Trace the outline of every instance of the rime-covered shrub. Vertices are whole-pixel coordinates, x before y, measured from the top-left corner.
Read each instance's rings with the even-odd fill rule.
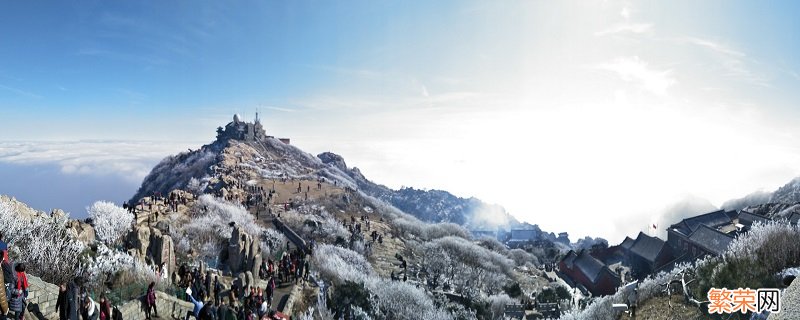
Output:
[[[201,259],[213,260],[219,253],[226,240],[230,238],[233,229],[230,225],[231,221],[242,230],[250,235],[255,239],[260,239],[265,229],[255,222],[255,218],[240,205],[233,204],[206,194],[199,197],[192,210],[192,218],[184,223],[175,223],[176,227],[171,229],[171,235],[176,241],[176,249],[181,252],[188,252],[193,249]]]
[[[355,251],[331,245],[323,244],[316,249],[311,261],[322,278],[336,286],[342,286],[348,282],[362,284],[370,293],[370,300],[371,310],[363,310],[369,313],[372,319],[452,319],[447,313],[435,306],[430,296],[422,290],[404,282],[391,281],[378,277],[367,260]]]
[[[370,264],[363,256],[352,250],[326,244],[322,244],[317,247],[312,257],[312,261],[316,267],[321,276],[335,284],[342,284],[346,281],[361,282],[366,277],[370,277],[375,275],[373,268]]]
[[[291,210],[281,215],[281,220],[290,227],[301,235],[304,239],[316,239],[321,242],[334,243],[339,239],[348,239],[350,235],[349,231],[331,214],[323,208],[318,206],[301,206],[295,210]]]
[[[435,306],[430,296],[424,291],[405,282],[395,281],[388,281],[384,279],[370,279],[373,281],[368,281],[367,287],[373,295],[371,303],[376,310],[374,319],[395,319],[402,320],[406,319],[410,320],[415,319],[453,319],[450,315]]]
[[[504,310],[505,312],[505,306],[511,304],[515,304],[518,302],[514,299],[513,299],[503,292],[502,294],[492,295],[487,298],[488,302],[489,302],[492,319],[499,319],[503,318]]]
[[[499,292],[513,275],[514,262],[506,257],[463,238],[450,236],[437,239],[427,242],[407,242],[418,255],[421,266],[424,270],[428,285],[435,288],[441,285],[450,284],[459,293],[469,297],[476,297],[490,290]]]
[[[732,288],[745,287],[756,288],[773,287],[777,285],[775,274],[789,267],[795,267],[800,265],[800,227],[790,225],[784,221],[772,221],[765,223],[756,222],[748,232],[739,236],[731,242],[723,257],[709,258],[697,264],[696,271],[699,279],[698,294],[706,292],[711,287],[720,287]]]
[[[529,263],[536,265],[538,264],[538,259],[534,256],[521,249],[513,249],[508,251],[508,258],[512,259],[517,266],[523,266]]]
[[[502,243],[495,238],[483,236],[477,239],[476,242],[479,245],[488,249],[505,255],[509,251],[505,244]]]
[[[261,242],[262,250],[265,256],[272,256],[273,253],[277,253],[281,248],[285,248],[286,242],[288,241],[286,237],[280,232],[274,229],[266,228],[262,234]]]
[[[122,237],[131,229],[134,216],[132,213],[110,202],[104,201],[98,201],[86,208],[92,220],[94,228],[98,239],[106,244],[111,245],[117,244]]]
[[[771,273],[777,272],[786,268],[800,265],[800,231],[800,227],[791,225],[783,221],[772,221],[765,223],[756,222],[748,232],[738,237],[732,241],[725,255],[726,260],[730,261],[747,259],[754,261],[758,261],[759,265]]]
[[[85,261],[79,272],[89,284],[98,285],[102,284],[123,272],[127,273],[130,282],[146,283],[158,280],[154,271],[147,265],[143,262],[123,252],[109,248],[103,244],[98,244],[96,254],[89,261]]]
[[[572,310],[562,315],[560,319],[563,320],[610,320],[617,319],[622,311],[615,311],[612,307],[614,303],[627,303],[622,291],[618,290],[616,294],[592,299],[586,307],[582,310]]]
[[[469,232],[461,226],[451,223],[441,223],[429,224],[407,215],[402,215],[395,218],[391,222],[398,232],[402,234],[412,235],[423,240],[431,240],[451,236],[466,239],[471,239]]]
[[[486,249],[460,237],[449,236],[432,241],[451,256],[451,258],[458,261],[468,267],[473,268],[478,268],[506,274],[510,274],[513,267],[513,261],[498,253]]]
[[[200,180],[194,177],[190,178],[186,185],[186,190],[190,192],[195,195],[199,195],[204,193],[209,184],[210,177],[206,175]]]
[[[8,244],[10,257],[16,262],[26,263],[27,272],[40,277],[44,280],[53,283],[61,283],[70,279],[75,276],[80,265],[80,256],[85,247],[65,225],[68,217],[34,216],[29,218],[15,212],[8,204],[0,202],[0,231]]]

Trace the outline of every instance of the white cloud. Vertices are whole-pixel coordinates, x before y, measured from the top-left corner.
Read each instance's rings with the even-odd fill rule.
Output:
[[[647,63],[636,56],[632,57],[621,57],[611,62],[599,65],[598,68],[616,73],[623,81],[639,83],[641,87],[648,91],[658,95],[662,95],[666,94],[668,88],[678,83],[672,76],[672,70],[657,70],[650,67]]]
[[[188,147],[198,147],[200,143],[180,142],[108,141],[72,141],[70,142],[0,142],[0,162],[24,165],[35,165],[50,164],[59,166],[62,174],[97,175],[117,175],[131,181],[139,182],[149,173],[153,166],[166,156],[187,150]]]

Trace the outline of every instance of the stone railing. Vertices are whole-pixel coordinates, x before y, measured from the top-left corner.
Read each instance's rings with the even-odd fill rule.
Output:
[[[28,304],[27,312],[25,314],[25,319],[29,320],[36,319],[58,319],[58,314],[55,310],[59,292],[58,286],[53,284],[48,283],[37,277],[28,274],[29,291],[27,300]]]
[[[193,304],[189,302],[181,300],[176,297],[157,291],[156,294],[156,305],[159,317],[162,319],[183,319],[189,311],[193,310]],[[144,303],[143,296],[138,299],[130,301],[119,307],[120,313],[121,311],[124,320],[145,320]]]
[[[29,286],[28,305],[25,315],[25,320],[54,320],[58,319],[58,314],[55,309],[59,292],[58,286],[53,284],[48,283],[35,276],[28,275]],[[158,314],[163,319],[183,319],[189,311],[193,310],[193,304],[159,291],[156,291],[156,299]],[[143,300],[143,295],[139,298],[125,303],[118,307],[123,316],[123,319],[130,320],[144,320],[145,316]]]

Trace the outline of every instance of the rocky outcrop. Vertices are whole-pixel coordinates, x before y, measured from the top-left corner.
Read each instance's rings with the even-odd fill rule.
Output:
[[[343,172],[347,172],[348,170],[346,163],[343,157],[337,154],[330,152],[324,152],[316,156],[325,164],[329,164],[339,169]]]
[[[144,226],[140,226],[133,229],[128,235],[127,244],[127,248],[136,252],[135,257],[139,257],[143,260],[147,253],[150,244],[151,228]]]
[[[127,243],[128,252],[133,256],[147,262],[159,266],[164,265],[168,268],[163,272],[172,272],[175,268],[176,260],[174,244],[172,238],[168,235],[164,234],[160,229],[144,226],[140,226],[133,229],[128,235],[126,245]]]
[[[67,220],[66,225],[67,229],[71,230],[78,240],[85,244],[89,244],[95,241],[95,236],[96,236],[94,228],[90,224],[77,220]],[[54,215],[59,213],[54,211]]]
[[[780,313],[776,313],[769,315],[768,320],[800,319],[800,305],[798,305],[796,301],[800,301],[800,281],[793,281],[791,285],[782,292],[781,303],[781,307],[782,309]]]
[[[176,259],[174,245],[172,239],[169,235],[163,234],[160,230],[156,229],[151,233],[150,239],[150,243],[147,256],[151,259],[154,264],[160,266],[166,266],[168,269],[163,272],[168,272],[175,269]]]
[[[241,230],[238,226],[234,226],[227,251],[227,266],[231,273],[236,274],[242,272],[249,272],[258,277],[258,267],[262,260],[260,243],[250,235]]]

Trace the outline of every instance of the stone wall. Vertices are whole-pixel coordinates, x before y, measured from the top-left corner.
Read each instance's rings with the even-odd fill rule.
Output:
[[[39,278],[28,274],[29,285],[28,310],[25,315],[25,320],[54,320],[58,319],[58,314],[55,309],[59,291],[58,286],[45,282]],[[193,310],[193,305],[189,302],[180,300],[176,297],[157,291],[156,296],[158,313],[162,319],[183,319],[188,311]],[[118,307],[125,320],[145,320],[145,315],[141,298],[128,302]]]
[[[161,319],[183,319],[188,312],[193,310],[193,305],[192,303],[180,300],[176,297],[168,295],[162,292],[158,291],[156,293],[156,304],[159,315]],[[126,303],[119,307],[120,313],[122,311],[123,319],[128,320],[144,320],[145,318],[143,299],[141,298]]]
[[[29,320],[38,319],[59,319],[55,309],[56,303],[58,298],[59,290],[58,286],[53,284],[48,283],[35,276],[28,275],[29,288],[28,303],[28,310],[25,315],[25,319]]]

